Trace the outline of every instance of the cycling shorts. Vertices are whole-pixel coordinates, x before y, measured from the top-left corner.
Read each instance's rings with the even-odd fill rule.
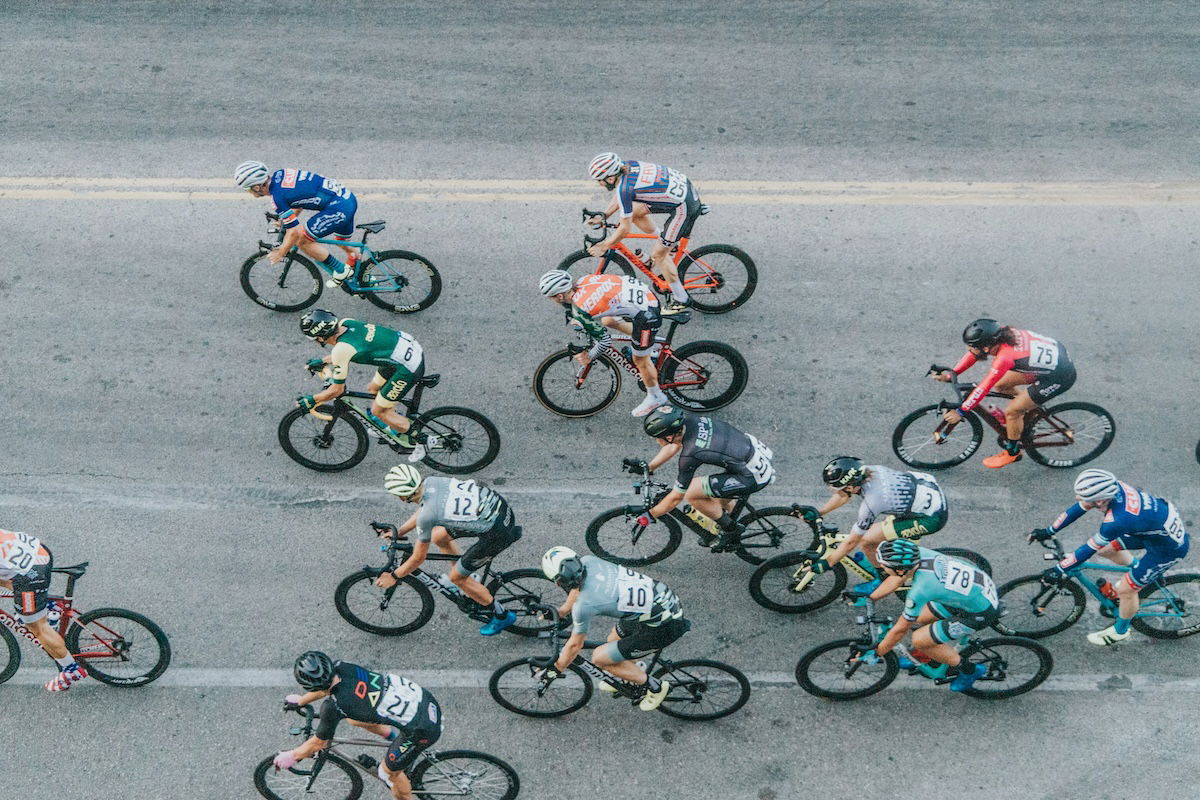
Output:
[[[933,515],[919,515],[901,518],[893,515],[886,515],[881,523],[882,530],[885,540],[906,539],[917,541],[923,536],[935,533],[944,527],[948,518],[948,511],[944,509]]]
[[[482,569],[496,556],[521,538],[523,528],[507,523],[501,518],[492,529],[481,535],[461,556],[453,568],[465,576]]]
[[[26,624],[36,622],[46,616],[51,577],[52,557],[50,562],[33,566],[28,574],[13,576],[12,581],[14,606],[17,616]]]
[[[931,602],[927,606],[938,619],[932,623],[930,629],[931,637],[936,644],[943,644],[956,641],[974,632],[988,627],[998,620],[1003,610],[1003,604],[980,612],[972,612],[950,607],[940,603]]]
[[[1187,553],[1187,547],[1171,551],[1147,550],[1135,563],[1125,577],[1126,582],[1135,590],[1139,590],[1153,582],[1181,560]],[[1113,543],[1118,544],[1120,539]]]
[[[422,362],[415,371],[411,371],[407,368],[399,364],[386,365],[378,367],[374,382],[383,381],[375,400],[376,404],[383,408],[389,408],[395,406],[408,392],[424,372],[424,362]]]
[[[401,729],[399,734],[389,747],[384,760],[384,765],[392,772],[408,772],[420,754],[439,740],[442,730],[442,721],[440,711],[436,703],[431,701],[429,705],[429,713],[439,721],[433,722],[422,716],[420,723]]]
[[[357,209],[357,199],[352,194],[351,197],[330,204],[325,208],[314,213],[305,223],[304,230],[309,239],[331,238],[345,241],[351,239],[354,234],[354,219]]]
[[[650,625],[633,618],[623,618],[618,621],[616,630],[619,640],[604,645],[610,661],[615,664],[631,659],[640,658],[665,648],[679,639],[691,629],[691,622],[681,616],[656,625]]]
[[[669,216],[662,226],[661,240],[663,244],[669,247],[678,243],[680,239],[690,237],[692,229],[696,220],[700,216],[701,203],[694,186],[689,179],[687,192],[684,202],[672,208]]]
[[[632,353],[637,356],[645,356],[650,354],[654,345],[655,332],[661,328],[661,319],[659,309],[655,306],[645,311],[641,311],[631,319],[632,329]]]
[[[710,497],[720,499],[739,498],[746,497],[768,486],[770,482],[760,484],[755,481],[753,474],[747,470],[743,473],[725,472],[711,475],[704,479],[703,487],[706,495]]]
[[[1076,370],[1072,362],[1061,357],[1058,367],[1052,372],[1037,376],[1027,390],[1030,397],[1037,405],[1042,405],[1049,400],[1065,392],[1073,386],[1077,377]]]

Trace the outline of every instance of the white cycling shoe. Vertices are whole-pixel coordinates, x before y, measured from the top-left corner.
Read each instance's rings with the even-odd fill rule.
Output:
[[[1117,633],[1114,625],[1103,630],[1087,634],[1087,640],[1091,643],[1098,646],[1109,646],[1130,638],[1132,631],[1128,630],[1123,634]]]
[[[657,407],[668,403],[666,396],[660,392],[657,396],[648,394],[644,400],[636,407],[632,410],[631,415],[635,417],[644,417],[650,414]]]

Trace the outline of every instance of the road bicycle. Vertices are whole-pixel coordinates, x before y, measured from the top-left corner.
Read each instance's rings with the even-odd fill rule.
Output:
[[[893,432],[892,446],[897,457],[907,465],[925,469],[941,469],[961,464],[977,451],[983,440],[983,422],[990,426],[1002,439],[1007,437],[1003,410],[986,398],[1011,399],[1013,395],[995,391],[989,393],[981,404],[964,415],[961,423],[949,424],[943,418],[945,411],[958,408],[975,387],[976,383],[960,383],[955,376],[950,380],[958,401],[945,401],[917,409],[904,417]],[[1036,407],[1028,412],[1021,441],[1022,449],[1035,462],[1053,468],[1076,467],[1097,458],[1110,446],[1115,435],[1115,421],[1109,412],[1098,405],[1086,402],[1067,402],[1050,407]],[[931,365],[928,375],[951,371],[949,367]]]
[[[864,614],[857,616],[855,622],[867,629],[857,638],[831,641],[805,653],[796,664],[796,681],[804,691],[817,697],[833,700],[854,700],[877,693],[892,683],[900,673],[899,656],[905,657],[912,665],[907,672],[941,685],[951,682],[955,677],[946,665],[924,660],[902,642],[881,657],[878,664],[869,664],[857,659],[860,654],[875,647],[894,623],[891,617],[875,615],[875,604],[867,598]],[[963,661],[984,666],[985,672],[965,694],[979,699],[1005,699],[1031,691],[1047,679],[1053,667],[1053,658],[1049,650],[1032,639],[1016,636],[985,638],[972,634],[959,639],[958,649]]]
[[[558,678],[546,676],[546,667],[552,664],[557,655],[555,639],[549,639],[548,656],[517,659],[498,668],[489,679],[489,691],[494,700],[505,709],[524,716],[539,718],[561,717],[584,707],[593,695],[593,681],[610,686],[612,698],[626,698],[636,707],[643,695],[644,687],[629,683],[605,671],[580,654]],[[735,668],[718,661],[703,659],[669,660],[658,650],[639,663],[647,673],[669,683],[668,692],[658,710],[672,717],[694,721],[714,720],[734,713],[744,706],[750,696],[750,684],[746,676]],[[559,617],[557,608],[546,606],[543,611],[557,625]],[[593,648],[603,643],[589,642],[584,646]]]
[[[688,251],[688,238],[682,238],[672,253],[673,262],[677,265],[679,278],[691,299],[691,306],[704,313],[713,314],[725,313],[744,304],[754,292],[757,282],[757,269],[752,259],[742,249],[726,244],[710,244]],[[650,268],[649,252],[659,237],[655,234],[632,232],[598,259],[588,253],[587,248],[602,241],[604,237],[584,237],[584,249],[573,253],[562,260],[557,268],[569,272],[576,278],[586,274],[602,274],[611,267],[632,278],[642,276],[649,281],[657,293],[664,298],[670,295],[670,286]],[[640,249],[630,249],[625,241],[647,240],[645,253]],[[601,213],[584,209],[582,215],[585,222]],[[591,224],[593,228],[615,229],[615,224],[605,223],[601,225]],[[701,214],[707,213],[707,206],[703,206]]]
[[[1000,586],[998,593],[1008,606],[1008,613],[993,626],[998,632],[1032,638],[1044,638],[1066,630],[1080,619],[1087,606],[1085,591],[1098,601],[1101,616],[1114,620],[1118,614],[1118,600],[1104,590],[1114,591],[1104,578],[1092,579],[1087,572],[1111,573],[1118,578],[1128,573],[1129,567],[1090,561],[1068,568],[1066,580],[1053,584],[1043,582],[1041,573],[1014,579]],[[1158,578],[1139,591],[1140,607],[1130,624],[1136,630],[1155,639],[1180,639],[1200,632],[1200,573],[1178,573]],[[1057,563],[1064,559],[1065,553],[1059,539],[1053,537],[1040,543],[1051,552],[1043,554],[1045,560]]]
[[[668,321],[666,332],[655,336],[655,346],[651,352],[658,377],[659,387],[673,404],[692,411],[712,411],[728,405],[741,395],[747,385],[749,372],[747,363],[738,350],[722,342],[699,340],[674,347],[672,342],[676,328],[682,321],[673,319]],[[546,357],[536,369],[533,378],[533,391],[540,403],[550,411],[566,417],[579,418],[597,414],[615,401],[621,390],[623,370],[631,375],[640,389],[645,389],[632,357],[630,336],[613,335],[610,347],[584,366],[575,361],[575,356],[590,349],[590,339],[580,333],[587,343],[570,345]]]
[[[819,557],[837,548],[848,537],[835,525],[816,525],[817,509],[793,503],[791,513],[806,523],[813,531],[813,542],[806,550],[782,553],[761,564],[750,577],[749,594],[760,606],[780,613],[793,614],[805,613],[827,606],[844,591],[850,573],[854,573],[864,581],[872,581],[879,577],[874,567],[860,551],[847,556],[818,576],[810,570],[814,554]],[[946,555],[968,561],[987,574],[991,574],[991,563],[983,556],[973,551],[960,548],[939,547],[935,549]],[[906,591],[908,587],[901,587],[898,593]]]
[[[601,513],[590,522],[584,535],[589,550],[602,559],[626,566],[641,566],[658,562],[673,554],[682,542],[681,524],[697,534],[699,545],[710,549],[721,532],[717,523],[685,502],[643,529],[635,519],[647,512],[670,491],[670,484],[653,480],[645,462],[624,458],[621,470],[636,474],[632,486],[634,494],[643,497],[640,505],[620,506]],[[802,536],[806,542],[810,534],[803,521],[793,516],[791,508],[774,506],[757,509],[745,498],[738,498],[729,514],[746,529],[739,534],[730,550],[747,563],[758,565],[779,551],[786,538],[790,544]]]
[[[400,454],[411,454],[415,450],[398,439],[399,434],[369,412],[370,403],[356,404],[353,400],[374,401],[375,394],[349,390],[332,401],[309,411],[296,407],[285,413],[278,427],[278,439],[285,453],[296,462],[312,470],[326,472],[347,470],[359,464],[367,454],[369,445],[368,431],[374,431],[379,442]],[[447,474],[468,474],[484,468],[494,460],[500,448],[499,434],[494,424],[484,415],[474,410],[456,406],[437,407],[421,414],[419,410],[424,389],[438,386],[440,375],[435,373],[418,378],[411,392],[399,401],[411,423],[408,435],[423,448],[422,462]],[[328,379],[328,367],[320,371]]]
[[[109,685],[128,687],[145,686],[160,677],[170,665],[171,649],[168,637],[157,624],[141,614],[118,608],[102,608],[82,613],[75,608],[75,584],[85,573],[90,562],[83,562],[72,566],[51,569],[51,573],[67,576],[63,594],[51,594],[48,599],[61,616],[52,626],[63,638],[70,653],[92,678]],[[36,636],[16,617],[3,608],[11,608],[12,591],[0,591],[0,656],[0,684],[11,679],[20,667],[21,655],[17,638],[22,638],[41,648]]]
[[[326,245],[351,247],[358,251],[358,266],[353,275],[341,283],[342,290],[352,296],[366,299],[382,309],[399,313],[410,313],[426,309],[438,299],[442,286],[441,276],[432,263],[419,254],[404,250],[374,251],[366,243],[369,234],[383,231],[387,222],[378,220],[355,226],[364,233],[361,241],[344,241],[333,239],[316,239]],[[268,231],[278,235],[274,242],[258,241],[258,251],[243,262],[240,272],[240,282],[245,293],[257,304],[274,311],[287,312],[302,310],[314,304],[320,298],[323,288],[322,271],[332,274],[326,265],[312,260],[294,247],[278,264],[272,264],[266,256],[283,242],[285,233],[276,214],[267,211]]]
[[[467,617],[481,623],[487,623],[492,617],[491,609],[480,606],[444,576],[419,568],[385,590],[373,585],[378,575],[395,570],[412,551],[413,543],[397,538],[396,526],[372,521],[371,526],[377,536],[387,534],[393,539],[379,548],[387,555],[387,563],[379,567],[366,566],[342,579],[335,591],[335,605],[339,614],[354,627],[377,635],[398,636],[418,630],[431,620],[435,606],[435,593],[449,600]],[[472,576],[517,616],[517,621],[507,631],[524,637],[555,637],[557,629],[538,618],[539,610],[543,604],[566,602],[566,594],[538,568],[525,568],[495,573],[490,561]],[[459,556],[430,550],[426,557],[427,562],[454,562]]]
[[[306,760],[289,769],[277,771],[273,764],[274,754],[263,759],[254,770],[254,786],[261,796],[270,800],[300,800],[304,798],[322,798],[328,800],[358,800],[364,789],[364,776],[377,781],[383,793],[391,796],[377,772],[379,760],[367,753],[350,756],[348,749],[381,751],[380,757],[392,744],[380,738],[335,738],[310,760]],[[417,798],[465,797],[483,800],[512,800],[518,796],[520,785],[518,773],[505,761],[489,754],[471,750],[436,750],[426,749],[406,772]],[[290,728],[289,733],[306,740],[313,735],[314,721],[320,717],[311,706],[284,705],[285,711],[294,711],[304,717],[304,724]]]

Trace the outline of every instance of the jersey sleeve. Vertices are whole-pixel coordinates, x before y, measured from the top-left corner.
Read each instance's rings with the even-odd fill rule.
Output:
[[[590,621],[592,616],[591,612],[587,610],[577,601],[575,605],[572,609],[572,630],[573,634],[586,635],[590,627]]]
[[[634,191],[636,178],[630,173],[626,173],[621,179],[615,191],[619,206],[619,214],[622,219],[632,216],[634,199]]]
[[[960,410],[964,412],[969,411],[976,407],[979,403],[991,390],[995,385],[1015,364],[1010,352],[1006,352],[997,356],[991,368],[985,377],[970,394],[963,403]]]
[[[1084,515],[1086,512],[1079,503],[1075,503],[1067,509],[1052,523],[1047,527],[1052,531],[1057,532],[1063,529]]]
[[[313,734],[323,741],[331,741],[342,716],[340,710],[332,697],[326,697],[319,708],[319,723]]]
[[[860,503],[856,521],[850,532],[852,536],[865,534],[875,520],[877,516],[865,500]]]
[[[903,617],[911,622],[915,622],[918,618],[921,610],[925,603],[925,601],[917,596],[917,592],[910,588],[906,599],[903,613]]]
[[[352,358],[357,352],[353,346],[345,342],[339,341],[333,347],[330,358],[331,375],[331,383],[338,384],[344,384],[348,378],[349,366]]]
[[[694,456],[680,457],[676,483],[674,489],[679,492],[685,492],[690,484],[699,466],[700,462]]]
[[[416,522],[417,539],[421,542],[431,542],[432,531],[438,517],[437,513],[437,509],[428,504],[423,504],[418,515]]]
[[[281,223],[285,229],[295,228],[299,223],[299,210],[290,207],[280,192],[272,187],[271,196],[274,206],[274,211],[279,217]]]
[[[972,353],[969,350],[951,370],[956,374],[960,374],[973,366],[977,361],[976,356]]]
[[[596,358],[611,345],[611,333],[592,316],[576,306],[572,306],[572,316],[582,327],[584,332],[595,341],[588,352],[590,358]]]

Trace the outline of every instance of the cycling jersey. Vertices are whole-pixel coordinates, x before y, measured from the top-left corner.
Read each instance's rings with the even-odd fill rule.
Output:
[[[1055,378],[1040,392],[1030,394],[1036,402],[1040,403],[1066,390],[1074,381],[1074,370],[1065,347],[1058,341],[1027,330],[1011,329],[1017,344],[1001,344],[988,372],[984,378],[963,402],[960,410],[965,413],[976,407],[1002,377],[1010,370],[1032,376],[1037,380]],[[969,351],[952,370],[958,375],[977,363],[977,357]]]
[[[861,486],[861,501],[856,522],[850,532],[852,536],[865,534],[879,516],[888,515],[903,518],[942,516],[947,512],[947,502],[943,492],[933,476],[923,473],[898,471],[881,465],[871,465],[866,467],[869,477]]]
[[[643,282],[617,275],[600,274],[581,277],[573,291],[570,315],[595,342],[589,352],[591,358],[597,357],[611,345],[611,333],[599,320],[606,316],[617,317],[634,322],[633,341],[635,355],[646,355],[653,342],[653,331],[660,327],[659,303],[657,298]]]
[[[423,348],[410,334],[374,324],[352,319],[341,319],[340,324],[346,328],[332,349],[330,360],[332,372],[331,383],[344,384],[348,376],[350,362],[381,367],[400,366],[415,374],[423,363]]]
[[[416,522],[419,541],[430,542],[433,528],[438,525],[445,527],[453,538],[478,537],[491,531],[499,526],[506,528],[513,524],[514,516],[508,504],[499,493],[470,479],[461,479],[438,476],[431,476],[424,479],[421,506]]]
[[[654,627],[682,617],[681,603],[675,593],[663,583],[629,569],[589,555],[580,557],[587,572],[572,611],[572,632],[586,636],[593,616],[635,620],[648,626]]]
[[[625,218],[632,216],[634,201],[648,205],[653,212],[671,211],[685,202],[690,184],[689,178],[682,173],[664,166],[647,162],[627,161],[628,172],[622,175],[614,190],[620,209],[620,217]]]
[[[49,565],[51,558],[50,553],[36,537],[25,533],[0,530],[0,579],[11,581],[18,576],[31,575],[37,566]]]
[[[921,561],[913,576],[911,585],[908,591],[903,616],[911,622],[915,622],[926,605],[942,620],[953,615],[952,608],[972,614],[981,614],[999,609],[999,601],[996,588],[990,576],[965,561],[947,556],[935,550],[919,547]]]
[[[353,219],[357,209],[357,199],[353,193],[336,181],[306,170],[288,169],[278,169],[271,175],[269,190],[276,211],[284,228],[295,228],[299,223],[299,210],[312,210],[320,212],[308,221],[307,230],[315,239],[331,235],[344,240],[353,234]]]
[[[340,679],[320,705],[318,726],[314,735],[325,741],[331,740],[340,721],[345,719],[374,724],[382,724],[406,730],[431,724],[440,727],[440,710],[433,696],[414,682],[397,675],[371,671],[358,665],[338,660],[334,666],[335,677]]]
[[[774,481],[775,475],[770,459],[773,455],[771,450],[751,436],[720,420],[685,412],[681,451],[679,455],[678,474],[675,489],[684,493],[701,465],[714,465],[723,469],[718,485],[722,492],[735,490],[739,487],[756,491]]]

